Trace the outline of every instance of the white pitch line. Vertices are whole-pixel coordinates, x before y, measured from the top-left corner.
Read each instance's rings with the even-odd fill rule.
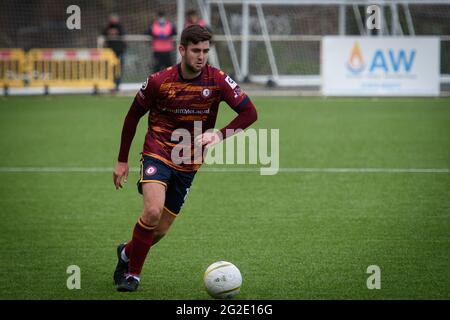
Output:
[[[450,173],[450,168],[296,168],[290,167],[292,168],[279,168],[277,172],[284,173]],[[114,168],[102,167],[0,167],[0,173],[10,173],[14,172],[19,173],[28,173],[26,172],[39,173],[45,172],[52,173],[67,173],[71,172],[82,173],[91,173],[112,172]],[[230,173],[260,172],[260,168],[251,167],[251,168],[238,167],[222,168],[214,168],[202,167],[199,172],[214,172],[219,173],[223,172]],[[139,172],[139,168],[131,167],[130,172]]]

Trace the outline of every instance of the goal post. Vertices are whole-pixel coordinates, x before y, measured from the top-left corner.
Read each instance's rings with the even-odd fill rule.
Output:
[[[392,0],[378,0],[374,1],[358,0],[202,0],[211,13],[215,30],[215,40],[219,53],[219,60],[226,70],[231,69],[237,79],[261,83],[274,83],[281,86],[308,86],[317,87],[321,85],[321,45],[324,36],[403,36],[408,37],[428,35],[440,36],[441,42],[441,82],[447,82],[450,74],[449,52],[450,42],[450,1],[442,0],[433,1],[415,0],[396,1]],[[379,30],[367,30],[366,21],[369,14],[367,10],[370,5],[377,5],[380,9],[382,22]]]
[[[450,80],[450,45],[450,1],[442,0],[431,1],[419,0],[407,0],[400,2],[392,0],[378,0],[374,1],[360,0],[170,0],[166,1],[153,1],[152,13],[163,7],[172,21],[176,21],[178,32],[176,39],[178,43],[187,10],[196,10],[214,34],[209,63],[226,71],[239,81],[287,86],[319,88],[322,82],[321,75],[321,50],[323,37],[331,35],[340,36],[408,36],[435,35],[441,38],[441,79],[444,84]],[[124,69],[123,83],[140,82],[151,69],[152,55],[149,36],[130,32],[124,38],[128,45],[127,59]],[[370,32],[366,29],[367,9],[372,3],[380,7],[383,21],[381,29]],[[101,37],[97,43],[101,48]]]
[[[0,48],[22,48],[25,52],[35,48],[89,48],[102,47],[101,33],[113,13],[118,14],[126,32],[124,39],[127,44],[123,68],[122,84],[141,83],[152,70],[153,60],[150,36],[145,34],[160,11],[164,11],[166,15],[177,27],[177,36],[174,40],[178,42],[188,10],[196,10],[214,33],[213,43],[209,62],[227,72],[238,80],[260,83],[273,83],[283,86],[298,86],[321,87],[321,43],[324,36],[398,36],[402,37],[425,36],[438,36],[440,40],[440,68],[442,82],[450,82],[450,0],[251,0],[134,0],[124,1],[116,0],[100,1],[78,0],[77,4],[81,11],[81,30],[69,30],[66,25],[68,3],[64,1],[46,0],[35,2],[5,0],[0,15],[3,33],[0,37]],[[367,8],[370,4],[380,6],[383,20],[381,31],[366,31]],[[177,61],[176,49],[173,54],[173,62]]]

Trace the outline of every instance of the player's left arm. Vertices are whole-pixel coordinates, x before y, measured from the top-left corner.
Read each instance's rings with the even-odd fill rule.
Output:
[[[255,107],[251,100],[229,76],[225,75],[219,76],[218,83],[222,93],[222,98],[238,115],[226,126],[219,130],[221,134],[210,132],[206,132],[201,137],[201,144],[211,146],[221,141],[221,139],[225,139],[233,135],[238,132],[247,128],[257,120],[257,112]]]

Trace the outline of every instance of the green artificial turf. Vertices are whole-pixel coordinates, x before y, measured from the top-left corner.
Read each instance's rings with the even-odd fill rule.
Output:
[[[217,172],[209,170],[218,166],[204,166],[197,175],[183,209],[166,238],[152,248],[143,270],[141,285],[138,292],[126,294],[116,292],[112,283],[112,275],[116,262],[116,246],[129,238],[142,208],[142,199],[135,189],[139,173],[133,170],[124,189],[116,192],[109,169],[114,166],[119,146],[121,128],[132,97],[57,96],[53,97],[0,97],[0,276],[0,299],[208,299],[201,278],[208,265],[218,260],[228,260],[239,267],[243,277],[241,292],[235,299],[450,299],[450,99],[392,99],[252,98],[260,114],[254,129],[279,129],[280,168],[285,169],[272,176],[261,175],[255,170],[231,170],[235,168],[259,168],[260,165],[235,165],[219,166],[232,171]],[[130,167],[137,168],[147,123],[141,120],[130,154]],[[81,290],[69,290],[66,285],[70,264],[81,268]],[[370,264],[381,268],[381,289],[369,290],[366,285]],[[379,168],[381,172],[332,171],[304,172],[301,168]],[[235,114],[222,104],[217,126],[221,127],[230,121]],[[390,172],[382,169],[428,169],[448,169],[440,172]],[[86,168],[67,173],[63,168]],[[44,172],[52,168],[58,172]]]

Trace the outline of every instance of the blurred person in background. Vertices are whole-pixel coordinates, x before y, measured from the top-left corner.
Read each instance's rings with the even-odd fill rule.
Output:
[[[173,64],[172,57],[175,47],[173,38],[177,33],[175,25],[168,19],[163,11],[160,11],[156,20],[152,24],[146,34],[152,35],[152,48],[154,60],[153,67],[153,72],[159,71],[172,65]]]
[[[208,26],[204,20],[200,18],[200,16],[197,11],[198,10],[192,9],[191,9],[187,11],[186,15],[184,28],[186,28],[190,26],[191,25],[198,25],[205,28],[210,32],[212,33],[212,29]]]
[[[125,60],[126,43],[122,38],[123,35],[125,35],[125,30],[121,23],[118,14],[111,14],[108,20],[108,24],[101,33],[105,38],[105,43],[107,48],[111,48],[116,55],[120,62],[120,71],[119,76],[115,77],[116,91],[117,91],[121,82],[121,78],[123,73],[123,68]]]
[[[187,11],[186,15],[185,24],[185,28],[191,25],[192,25],[196,24],[206,28],[206,24],[204,20],[200,18],[199,14],[198,13],[195,9],[191,9]]]

